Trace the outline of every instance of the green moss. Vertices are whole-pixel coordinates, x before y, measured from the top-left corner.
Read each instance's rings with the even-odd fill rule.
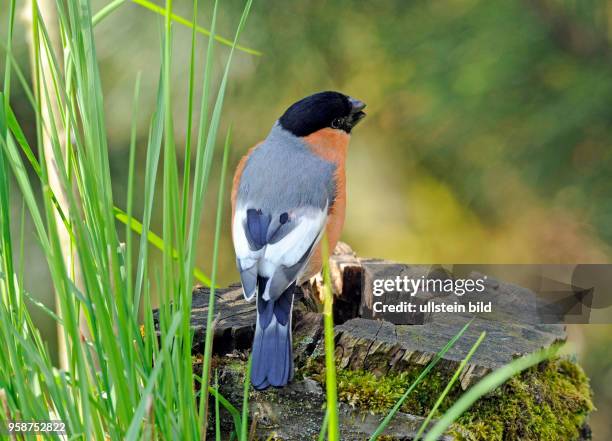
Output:
[[[383,413],[390,409],[419,374],[420,367],[395,374],[388,375],[378,378],[370,372],[343,370],[338,370],[337,377],[339,398],[352,406],[367,409],[374,413]],[[417,415],[427,414],[437,398],[431,391],[442,391],[448,380],[447,375],[439,372],[432,372],[413,392],[404,403],[402,410]]]
[[[508,440],[512,439],[533,440],[575,440],[579,438],[580,430],[589,412],[593,410],[592,395],[587,377],[578,365],[566,359],[556,359],[541,364],[510,380],[495,392],[481,399],[457,421],[458,426],[467,430],[468,434],[458,439],[475,440]]]
[[[232,373],[239,374],[244,374],[246,370],[246,361],[238,359],[226,359],[224,363],[222,365],[223,369],[231,371]]]
[[[454,435],[459,439],[473,441],[520,440],[577,440],[586,417],[593,408],[588,380],[579,366],[569,360],[558,358],[543,363],[511,379],[503,385],[474,404],[454,425]],[[397,401],[423,368],[416,367],[407,371],[378,378],[370,372],[339,369],[337,373],[338,395],[343,402],[376,413],[386,413]],[[452,374],[434,370],[411,394],[402,407],[402,411],[416,415],[427,415]],[[444,413],[463,392],[457,383],[438,411]],[[313,371],[312,365],[308,374],[324,383],[324,375]]]

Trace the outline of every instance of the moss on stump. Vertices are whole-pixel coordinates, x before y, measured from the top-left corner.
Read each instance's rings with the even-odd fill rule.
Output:
[[[473,441],[522,440],[554,441],[580,439],[587,416],[593,410],[592,395],[588,380],[579,365],[565,358],[557,358],[542,363],[514,377],[492,392],[479,400],[459,418],[450,432],[456,439]],[[422,368],[416,367],[397,373],[388,374],[379,378],[370,372],[339,369],[337,375],[339,399],[356,408],[367,409],[374,413],[383,414],[390,410],[408,387],[420,373]],[[406,400],[400,411],[414,415],[426,416],[450,378],[451,373],[433,370]],[[438,410],[440,414],[447,410],[463,392],[458,382]],[[324,374],[312,365],[303,372],[324,383]]]

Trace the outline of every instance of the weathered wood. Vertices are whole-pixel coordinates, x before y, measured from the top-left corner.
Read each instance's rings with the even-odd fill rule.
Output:
[[[233,285],[227,288],[216,290],[215,314],[217,318],[213,338],[213,354],[224,355],[236,350],[243,351],[251,348],[256,323],[255,301],[247,302],[242,293],[242,288],[238,285]],[[292,320],[293,330],[294,356],[299,358],[310,354],[320,339],[322,330],[322,315],[310,310],[310,304],[304,297],[299,287],[295,294]],[[195,333],[192,344],[192,354],[204,354],[204,349],[209,297],[209,288],[199,287],[193,291],[191,318],[191,327]],[[158,330],[158,309],[153,312],[155,326]]]
[[[339,324],[358,316],[362,289],[362,267],[361,262],[349,245],[340,241],[329,259],[330,277],[335,301],[334,314],[334,323]],[[316,303],[322,303],[323,295],[322,287],[323,285],[321,274],[317,274],[307,282],[303,283],[301,287],[305,297],[311,301],[311,305],[316,308]]]
[[[485,331],[488,335],[470,361],[467,369],[462,376],[461,383],[464,388],[491,371],[508,363],[515,357],[534,352],[566,339],[565,326],[555,324],[538,324],[537,301],[535,294],[529,290],[491,278],[487,278],[485,299],[494,305],[493,313],[471,313],[467,312],[399,314],[398,322],[411,324],[394,324],[387,321],[356,318],[336,327],[336,353],[342,368],[363,369],[380,375],[401,371],[413,366],[427,364],[442,347],[470,320],[474,321],[461,339],[444,356],[439,365],[441,369],[454,370],[481,333]],[[423,265],[412,266],[379,261],[363,260],[362,264],[363,278],[362,304],[360,312],[366,318],[373,302],[383,297],[375,297],[372,292],[372,280],[407,276],[416,279],[423,277],[449,278],[442,270]],[[436,302],[441,301],[465,304],[474,297],[463,296],[421,293],[413,297],[407,297],[412,303]],[[385,294],[384,300],[387,304],[406,299],[406,293]],[[385,314],[386,320],[393,320],[392,314]]]
[[[252,341],[255,325],[255,302],[245,302],[240,285],[233,285],[227,288],[216,290],[216,298],[215,309],[218,320],[214,330],[213,345],[215,354],[223,355],[235,350],[242,350],[250,348]],[[198,287],[193,290],[191,317],[191,326],[194,332],[192,347],[193,354],[203,354],[205,341],[209,294],[209,288]],[[158,309],[153,312],[156,329],[158,329]]]
[[[416,366],[425,366],[435,355],[470,319],[449,315],[448,320],[433,321],[422,325],[394,325],[388,322],[356,318],[336,327],[336,353],[340,368],[361,369],[372,372],[376,375],[384,375],[390,372],[398,372]],[[565,339],[565,331],[561,325],[540,326],[501,324],[476,318],[464,335],[444,356],[439,364],[439,369],[454,370],[483,330],[487,332],[487,337],[473,356],[461,378],[461,384],[464,389],[491,371],[502,366],[518,356],[533,352]]]

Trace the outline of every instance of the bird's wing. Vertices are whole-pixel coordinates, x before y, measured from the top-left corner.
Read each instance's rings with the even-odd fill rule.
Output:
[[[317,243],[321,238],[327,219],[327,207],[305,206],[279,212],[266,212],[257,207],[236,207],[232,228],[233,240],[245,298],[251,300],[258,288],[258,284],[266,283],[262,296],[264,300],[275,300],[290,284],[294,282],[304,269]]]

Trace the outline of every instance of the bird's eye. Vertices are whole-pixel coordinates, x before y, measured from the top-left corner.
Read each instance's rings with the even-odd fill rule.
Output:
[[[332,128],[337,129],[341,128],[343,123],[343,119],[341,118],[337,118],[332,121],[331,126]]]
[[[285,224],[289,219],[288,213],[285,212],[280,215],[280,219],[279,220],[281,224]]]

